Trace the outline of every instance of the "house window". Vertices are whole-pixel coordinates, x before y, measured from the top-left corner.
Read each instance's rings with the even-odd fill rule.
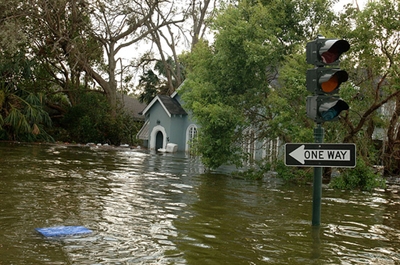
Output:
[[[196,125],[195,127],[194,125],[190,127],[189,130],[189,141],[193,141],[197,135],[197,130]]]
[[[190,148],[191,149],[195,140],[197,136],[197,129],[196,125],[192,124],[187,128],[186,137],[186,152],[191,152]]]
[[[255,133],[252,129],[248,128],[244,130],[243,135],[242,149],[244,153],[248,155],[248,157],[247,162],[253,163],[251,162],[253,162],[255,158],[256,146],[256,137]]]

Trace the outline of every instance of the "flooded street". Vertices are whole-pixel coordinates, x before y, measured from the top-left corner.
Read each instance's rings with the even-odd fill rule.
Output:
[[[395,191],[376,191],[372,193],[353,191],[336,191],[324,188],[322,200],[321,229],[313,230],[311,226],[312,187],[285,185],[275,178],[254,181],[233,178],[221,171],[213,174],[205,174],[204,169],[197,159],[178,154],[157,154],[139,150],[68,146],[0,143],[0,158],[0,264],[200,264],[389,264],[400,264],[400,195]],[[92,234],[55,238],[45,238],[34,229],[61,225],[81,225],[93,230]]]

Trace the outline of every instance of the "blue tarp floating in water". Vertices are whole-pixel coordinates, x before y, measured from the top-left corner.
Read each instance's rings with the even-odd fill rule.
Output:
[[[66,236],[70,235],[74,235],[92,233],[92,230],[89,229],[83,226],[56,226],[58,227],[38,228],[34,229],[43,235],[43,236],[48,237]]]

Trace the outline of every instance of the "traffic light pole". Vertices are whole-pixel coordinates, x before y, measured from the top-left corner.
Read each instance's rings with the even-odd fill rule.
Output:
[[[312,221],[312,226],[320,226],[321,220],[321,209],[322,187],[322,167],[315,167],[314,169],[313,190],[313,200]],[[315,143],[323,143],[324,135],[324,129],[321,125],[321,123],[317,123],[316,129],[315,127],[314,130],[314,135]]]
[[[335,121],[343,110],[349,110],[348,104],[338,96],[341,83],[348,81],[348,73],[336,67],[340,65],[340,56],[351,48],[347,40],[331,39],[327,39],[320,35],[318,35],[315,40],[307,43],[306,48],[306,62],[313,65],[314,69],[308,69],[306,75],[306,82],[307,90],[313,93],[313,96],[308,96],[306,102],[307,116],[317,124],[314,130],[315,143],[323,143],[324,133],[322,126],[322,122]],[[322,177],[322,167],[320,163],[316,165],[320,167],[314,167],[313,194],[312,227],[319,227],[321,222]]]

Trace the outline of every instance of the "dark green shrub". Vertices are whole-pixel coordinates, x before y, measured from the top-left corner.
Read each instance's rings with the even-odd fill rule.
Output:
[[[343,170],[343,171],[339,176],[335,177],[331,180],[330,187],[338,189],[352,190],[357,189],[369,191],[373,190],[375,188],[381,188],[385,187],[385,181],[381,175],[374,172],[373,168],[367,165],[365,161],[361,159],[357,159],[357,163],[355,168]]]
[[[277,160],[276,168],[277,176],[287,182],[302,183],[306,183],[312,181],[313,177],[313,172],[312,168],[306,168],[290,167],[286,166],[282,160],[278,161]]]
[[[62,139],[72,142],[79,142],[83,143],[92,142],[99,142],[104,143],[104,139],[102,135],[104,130],[102,124],[107,117],[109,110],[105,96],[94,92],[83,92],[80,94],[76,105],[70,107],[60,122],[61,127],[68,131],[68,135],[69,139]]]
[[[106,143],[115,145],[119,145],[123,141],[127,141],[123,143],[131,144],[133,136],[140,129],[139,125],[133,128],[139,127],[136,131],[132,133],[131,123],[135,123],[134,122],[131,116],[120,112],[114,119],[110,115],[110,108],[105,96],[99,93],[91,92],[82,92],[79,97],[76,105],[70,107],[60,122],[61,129],[57,131],[61,133],[56,136],[57,140],[73,142],[86,143],[90,142],[95,143]],[[131,130],[126,130],[128,126]]]

